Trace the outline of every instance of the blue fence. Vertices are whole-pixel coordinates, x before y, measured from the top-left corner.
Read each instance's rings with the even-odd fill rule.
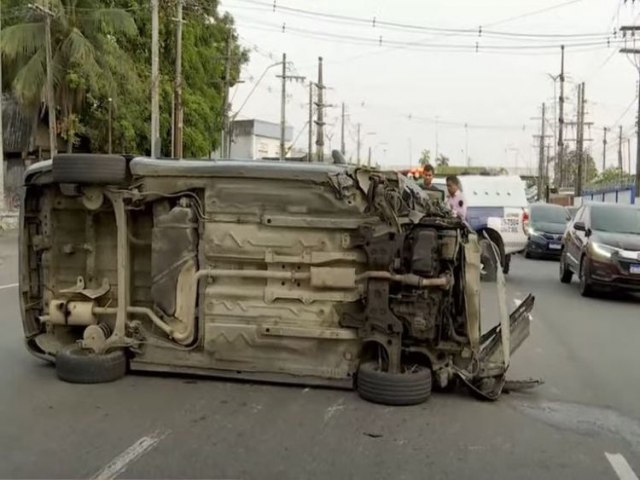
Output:
[[[625,185],[623,186],[615,186],[589,190],[584,191],[581,197],[576,197],[576,204],[588,201],[604,202],[609,203],[632,204],[636,204],[637,190],[634,185]]]

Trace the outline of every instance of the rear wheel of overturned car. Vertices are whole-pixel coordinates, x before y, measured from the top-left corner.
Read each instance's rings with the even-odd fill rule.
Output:
[[[393,373],[382,371],[379,367],[377,362],[372,361],[361,363],[358,372],[356,381],[357,391],[362,398],[370,402],[395,406],[420,404],[426,401],[431,394],[432,386],[432,377],[430,369],[426,366],[416,365],[411,368],[406,368],[402,373]]]
[[[56,355],[56,373],[61,380],[72,383],[87,384],[92,384],[112,382],[121,378],[126,374],[127,368],[127,359],[124,351],[119,349],[102,354],[97,354],[91,350],[84,349],[75,345],[64,349]]]
[[[573,275],[573,273],[568,266],[566,258],[566,253],[563,251],[561,254],[559,264],[559,274],[560,282],[567,284],[571,282]]]
[[[481,239],[479,243],[481,252],[481,261],[484,273],[481,276],[481,280],[489,282],[495,282],[497,279],[497,272],[498,264],[491,242],[486,239]]]
[[[128,175],[128,168],[126,158],[120,155],[94,154],[61,154],[54,157],[52,161],[52,173],[54,182],[65,184],[118,185],[126,182]]]

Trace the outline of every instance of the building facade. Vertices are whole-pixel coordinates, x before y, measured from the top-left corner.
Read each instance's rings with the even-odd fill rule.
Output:
[[[241,160],[250,160],[274,157],[279,157],[280,153],[280,124],[253,119],[248,120],[236,120],[231,123],[231,143],[229,151],[229,158]],[[287,152],[286,157],[291,156],[293,133],[293,127],[287,126],[285,129],[285,147]]]

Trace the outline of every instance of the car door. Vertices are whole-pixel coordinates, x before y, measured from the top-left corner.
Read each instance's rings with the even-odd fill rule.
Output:
[[[575,224],[580,222],[584,223],[588,215],[589,208],[587,206],[583,206],[577,213],[574,219],[567,228],[565,244],[567,261],[573,271],[577,271],[579,268],[579,264],[582,250],[586,237],[584,233],[575,229]]]

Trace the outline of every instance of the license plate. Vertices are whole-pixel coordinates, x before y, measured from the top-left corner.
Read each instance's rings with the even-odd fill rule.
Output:
[[[560,250],[561,248],[561,244],[557,243],[550,243],[549,245],[549,249],[552,250]]]
[[[632,266],[631,264],[629,270],[631,274],[640,274],[640,264],[633,264]]]

